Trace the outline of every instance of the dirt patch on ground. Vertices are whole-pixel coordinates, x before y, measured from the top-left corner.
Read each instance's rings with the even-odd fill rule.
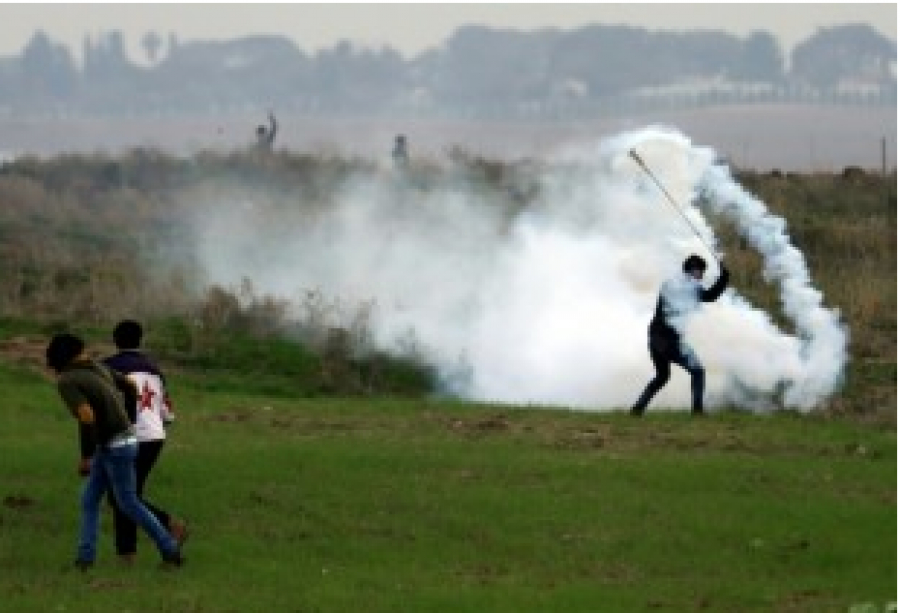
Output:
[[[12,338],[0,340],[0,359],[13,363],[25,365],[39,369],[43,369],[45,364],[45,353],[47,341],[45,339],[31,338],[23,336],[18,336]]]
[[[41,371],[45,370],[46,359],[45,352],[49,338],[20,335],[5,339],[0,339],[0,360],[7,362],[25,366]],[[98,359],[115,352],[113,346],[95,346],[87,348],[87,354],[91,357]]]

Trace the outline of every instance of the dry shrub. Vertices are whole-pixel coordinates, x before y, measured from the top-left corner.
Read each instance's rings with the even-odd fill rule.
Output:
[[[262,194],[273,206],[292,207],[306,219],[333,205],[337,188],[352,176],[381,176],[377,163],[330,154],[306,155],[286,152],[261,157],[245,152],[203,153],[186,160],[150,150],[136,150],[118,157],[99,155],[67,155],[47,160],[24,158],[0,167],[0,315],[104,323],[125,315],[141,317],[189,317],[194,330],[221,333],[235,330],[257,335],[290,334],[314,350],[333,373],[349,367],[366,387],[359,363],[376,364],[370,326],[376,304],[344,304],[317,291],[306,292],[291,302],[257,294],[249,279],[236,288],[206,287],[196,281],[188,255],[169,251],[182,240],[177,223],[185,201],[214,200],[227,193]],[[864,372],[868,364],[896,364],[896,288],[897,282],[896,177],[850,171],[846,173],[741,173],[736,179],[787,222],[790,239],[804,252],[814,285],[823,292],[825,306],[839,309],[850,330],[851,372]],[[527,163],[498,162],[456,150],[444,160],[413,167],[414,188],[425,191],[465,179],[475,187],[484,206],[502,206],[511,218],[537,200],[540,170]],[[718,228],[737,288],[781,323],[780,302],[774,289],[762,280],[759,256],[728,227]],[[882,390],[862,377],[852,393],[858,406],[882,401]]]

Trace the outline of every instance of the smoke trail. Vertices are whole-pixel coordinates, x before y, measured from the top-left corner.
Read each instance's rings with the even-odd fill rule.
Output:
[[[761,349],[752,351],[760,337],[749,335],[737,338],[734,346],[742,349],[739,360],[727,355],[718,355],[713,346],[709,352],[720,359],[732,381],[722,398],[743,406],[753,406],[765,400],[800,409],[810,409],[833,393],[840,383],[847,360],[847,329],[841,324],[838,311],[826,309],[822,303],[822,294],[813,287],[803,255],[790,241],[784,220],[771,214],[762,202],[742,188],[731,176],[727,166],[715,162],[716,155],[712,149],[693,146],[684,136],[672,131],[653,129],[631,136],[643,152],[649,150],[663,158],[662,164],[668,169],[677,168],[685,195],[684,202],[698,201],[715,214],[725,215],[763,258],[763,279],[778,286],[783,312],[795,326],[799,338],[785,337],[776,356]],[[750,329],[767,330],[770,337],[778,338],[779,334],[764,313],[755,310],[739,295],[732,291],[729,303],[739,309],[730,314],[723,309],[717,321],[694,326],[694,336],[713,335],[713,326],[728,326],[738,333],[753,320]],[[774,369],[764,363],[777,358]],[[713,238],[706,225],[707,239]]]
[[[252,203],[215,201],[209,211],[192,202],[195,249],[210,282],[232,285],[249,276],[258,290],[291,299],[312,288],[349,304],[361,300],[376,305],[370,321],[373,342],[383,350],[402,351],[413,335],[420,351],[442,373],[447,390],[469,399],[569,406],[597,411],[629,407],[653,373],[646,347],[646,330],[662,280],[679,270],[684,257],[717,242],[697,203],[731,221],[763,257],[766,279],[779,285],[785,315],[797,326],[798,338],[781,331],[734,288],[685,323],[685,334],[707,367],[708,407],[730,404],[759,409],[782,405],[808,410],[835,390],[846,362],[846,333],[811,285],[802,254],[789,244],[784,222],[768,213],[764,205],[742,189],[716,161],[713,150],[695,146],[675,129],[649,128],[556,154],[546,165],[537,166],[529,181],[539,186],[539,197],[523,210],[513,210],[462,174],[426,190],[398,186],[389,174],[365,174],[335,186],[329,206],[301,213],[302,207],[273,205],[263,193]],[[702,243],[667,203],[658,188],[626,154],[635,147],[704,238]],[[689,401],[689,378],[676,369],[668,386],[655,398],[653,407],[685,407]]]
[[[801,371],[786,381],[783,399],[785,405],[809,410],[832,393],[842,377],[847,358],[848,335],[845,327],[840,323],[838,311],[825,309],[822,303],[822,294],[812,286],[809,273],[802,253],[790,243],[784,220],[771,215],[761,202],[732,181],[726,168],[712,165],[702,179],[701,186],[707,196],[706,201],[712,211],[723,214],[733,221],[742,233],[763,257],[765,280],[778,283],[783,311],[796,326],[800,339],[798,359],[801,363]]]

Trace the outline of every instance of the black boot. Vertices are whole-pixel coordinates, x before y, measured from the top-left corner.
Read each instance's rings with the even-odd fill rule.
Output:
[[[692,404],[692,415],[697,416],[704,414],[703,402],[705,382],[705,371],[701,368],[691,372]]]
[[[639,398],[633,406],[630,412],[632,416],[642,416],[649,403],[661,387],[658,383],[656,379],[655,379],[649,383]]]

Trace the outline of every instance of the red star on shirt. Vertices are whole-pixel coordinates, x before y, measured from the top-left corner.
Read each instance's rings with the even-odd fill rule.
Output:
[[[152,406],[152,399],[156,394],[145,381],[141,390],[139,401],[139,406],[140,410],[150,410]]]

